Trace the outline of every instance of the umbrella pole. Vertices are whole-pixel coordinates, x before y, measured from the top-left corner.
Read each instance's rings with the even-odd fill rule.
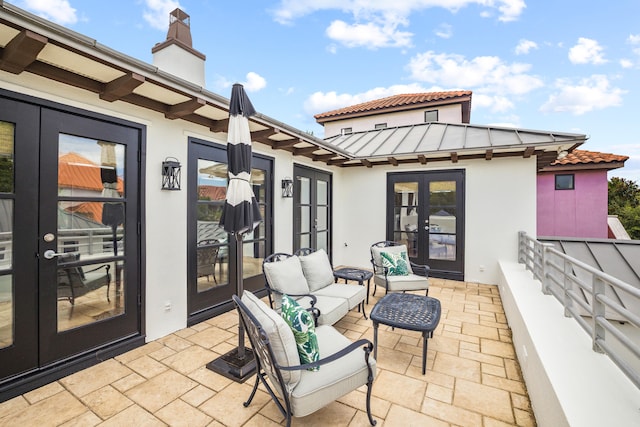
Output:
[[[238,297],[242,297],[244,291],[243,286],[243,243],[242,234],[236,232],[236,243],[237,247],[236,252],[236,267],[237,285],[236,289]],[[239,339],[237,358],[241,360],[245,358],[244,331],[242,320],[239,318],[238,340]],[[239,317],[240,313],[238,313]]]
[[[238,347],[219,357],[208,363],[206,367],[211,370],[237,382],[243,382],[255,373],[256,367],[255,356],[252,349],[246,349],[244,343],[244,329],[240,315],[238,312],[239,321],[238,332]],[[236,233],[236,291],[238,296],[241,297],[243,292],[243,245],[242,234]]]

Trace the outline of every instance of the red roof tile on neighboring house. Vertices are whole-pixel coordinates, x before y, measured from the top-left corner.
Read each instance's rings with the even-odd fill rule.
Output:
[[[562,159],[557,160],[551,164],[551,166],[568,165],[592,164],[615,163],[623,163],[629,158],[628,156],[597,152],[593,151],[579,150],[577,149],[572,152]]]
[[[224,200],[226,197],[226,187],[207,185],[199,185],[198,188],[198,196],[199,200],[209,200],[213,201],[220,200]]]
[[[58,172],[58,186],[65,188],[70,188],[91,190],[101,192],[103,188],[100,171],[101,167],[97,164],[76,153],[70,152],[59,157]],[[123,192],[123,179],[117,178],[117,190],[121,195]]]
[[[328,118],[370,112],[385,109],[391,109],[401,107],[405,107],[418,104],[433,103],[438,103],[449,100],[454,101],[459,101],[461,97],[464,100],[470,100],[473,91],[447,91],[443,92],[431,92],[425,93],[403,94],[396,95],[359,104],[318,114],[313,117],[319,122],[326,122]]]

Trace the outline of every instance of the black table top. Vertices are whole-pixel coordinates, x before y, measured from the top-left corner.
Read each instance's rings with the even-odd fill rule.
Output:
[[[356,280],[361,281],[370,279],[374,275],[371,271],[354,268],[348,267],[338,269],[333,271],[334,277],[340,278],[348,280]]]
[[[370,314],[370,318],[376,323],[381,323],[386,325],[403,329],[422,331],[431,331],[435,329],[439,322],[441,314],[441,306],[439,300],[431,297],[406,293],[389,293],[379,300],[374,307]]]

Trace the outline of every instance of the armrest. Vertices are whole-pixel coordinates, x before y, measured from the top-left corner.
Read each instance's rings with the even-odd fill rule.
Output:
[[[373,270],[374,274],[384,274],[385,276],[386,277],[388,273],[388,267],[381,265],[375,263],[374,259],[372,259],[370,260],[373,267]]]
[[[270,295],[271,293],[279,295],[283,295],[285,294],[291,297],[307,297],[311,300],[310,303],[311,307],[306,310],[313,314],[315,326],[318,326],[318,319],[321,313],[319,309],[315,305],[317,302],[317,297],[312,294],[294,294],[282,292],[274,289],[268,286],[265,286]]]
[[[373,344],[368,339],[361,339],[344,348],[338,352],[314,362],[305,364],[285,367],[286,366],[278,366],[278,369],[288,371],[305,370],[321,366],[339,359],[357,349],[363,349],[365,353],[365,358],[368,362],[369,355],[373,349]]]
[[[410,261],[410,264],[414,274],[422,276],[428,277],[428,275],[430,268],[428,265],[422,265],[414,263]]]

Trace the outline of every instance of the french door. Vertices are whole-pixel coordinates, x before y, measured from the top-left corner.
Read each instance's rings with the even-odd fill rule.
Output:
[[[138,216],[138,155],[143,129],[120,122],[111,122],[96,118],[0,96],[0,385],[18,375],[42,370],[93,352],[103,351],[111,345],[141,333]]]
[[[294,251],[303,248],[324,249],[331,258],[331,247],[332,249],[331,235],[332,215],[331,217],[332,188],[331,174],[310,168],[294,165],[294,189],[293,218],[294,222],[293,235],[294,239],[293,246]]]
[[[208,142],[192,138],[189,147],[189,164],[188,189],[189,193],[188,258],[188,292],[189,324],[196,323],[228,309],[231,303],[232,295],[236,293],[236,278],[239,273],[236,269],[237,243],[235,237],[227,234],[219,223],[225,200],[227,184],[227,154],[224,146],[212,144]],[[242,273],[244,290],[256,291],[264,288],[264,277],[262,273],[262,260],[272,251],[271,222],[272,176],[271,172],[273,160],[255,153],[252,158],[251,184],[260,208],[263,220],[253,232],[243,235],[243,248]]]
[[[430,276],[460,280],[464,278],[464,170],[448,170],[442,171],[399,173],[390,173],[388,177],[387,200],[387,239],[407,244],[409,259],[417,264],[426,264],[431,268]]]

